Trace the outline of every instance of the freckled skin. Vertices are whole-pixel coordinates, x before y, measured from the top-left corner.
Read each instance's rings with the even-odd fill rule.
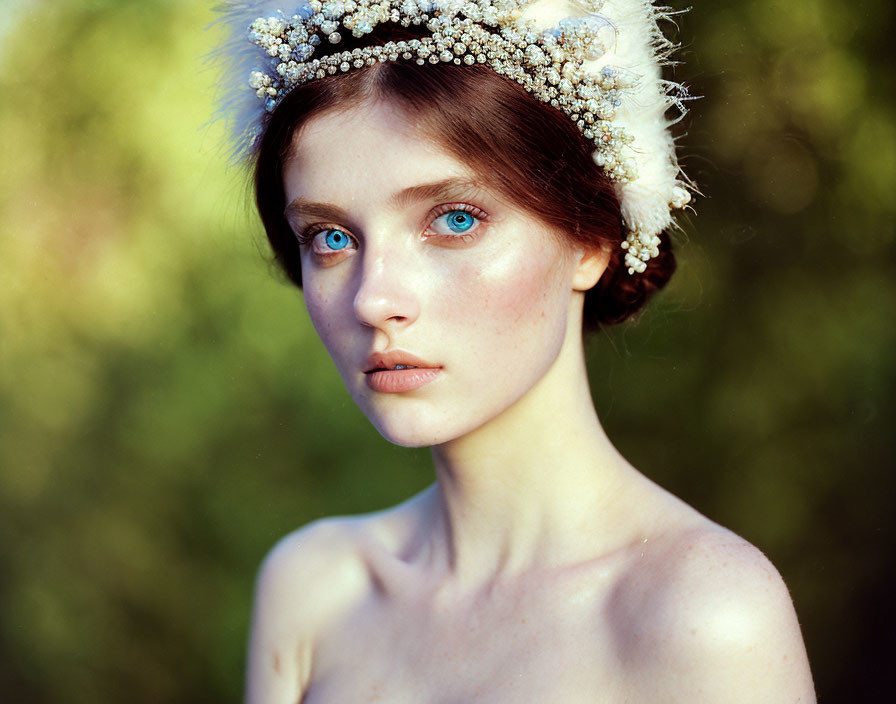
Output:
[[[621,456],[603,432],[590,398],[581,335],[583,297],[606,267],[606,252],[580,250],[562,242],[535,218],[492,194],[469,198],[486,215],[466,241],[430,238],[439,202],[387,207],[390,196],[409,186],[470,174],[463,162],[416,135],[400,113],[379,102],[316,118],[298,134],[283,172],[288,203],[298,198],[340,206],[351,223],[323,223],[353,237],[351,248],[327,259],[313,254],[321,236],[303,248],[302,267],[306,307],[351,396],[383,436],[396,444],[431,447],[437,482],[397,507],[369,515],[318,520],[281,540],[264,561],[257,581],[247,680],[247,704],[333,704],[373,701],[395,704],[543,704],[550,701],[568,704],[782,704],[815,702],[812,681],[793,606],[777,572],[755,547],[700,514],[644,477]],[[368,388],[363,371],[370,352],[401,349],[442,368],[436,380],[413,391],[388,394]],[[298,232],[315,222],[292,223]]]

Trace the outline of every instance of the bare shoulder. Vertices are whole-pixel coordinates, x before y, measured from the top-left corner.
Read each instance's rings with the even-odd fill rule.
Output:
[[[362,516],[329,518],[315,521],[285,536],[266,555],[257,574],[250,636],[246,690],[246,704],[276,704],[299,701],[310,674],[313,645],[315,639],[331,620],[337,618],[367,592],[369,580],[361,549],[371,519]]]
[[[335,605],[365,583],[365,572],[359,550],[365,531],[365,517],[332,517],[315,521],[281,538],[266,555],[259,569],[256,581],[256,600],[287,608],[278,609],[280,617],[300,617],[307,623],[311,613],[322,619],[327,612],[327,601]],[[298,592],[305,598],[296,599]]]
[[[644,545],[641,568],[635,568],[625,580],[630,591],[620,601],[628,623],[635,631],[632,651],[643,657],[647,668],[658,667],[663,670],[654,681],[664,683],[664,692],[657,692],[655,701],[736,702],[815,702],[814,689],[800,630],[789,592],[777,570],[760,550],[730,531],[705,520],[686,529],[659,536],[654,544]]]
[[[315,645],[331,626],[366,598],[374,587],[376,563],[409,539],[419,521],[427,491],[389,509],[364,515],[333,517],[317,520],[289,534],[278,541],[265,557],[257,574],[249,645],[246,690],[246,704],[293,704],[300,701],[310,678]]]

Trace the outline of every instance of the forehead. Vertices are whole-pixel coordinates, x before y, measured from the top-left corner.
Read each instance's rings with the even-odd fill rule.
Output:
[[[476,177],[471,167],[445,150],[415,127],[409,117],[389,103],[381,100],[365,102],[348,109],[323,113],[309,120],[293,137],[290,152],[283,166],[284,186],[288,200],[297,196],[330,201],[351,192],[370,189],[394,191],[411,184],[454,177]]]

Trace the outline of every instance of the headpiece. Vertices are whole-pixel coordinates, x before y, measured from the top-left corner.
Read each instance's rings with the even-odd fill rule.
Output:
[[[643,272],[649,259],[658,255],[659,234],[673,223],[671,209],[682,208],[691,200],[687,181],[679,169],[666,112],[673,105],[684,115],[685,87],[661,78],[661,65],[674,47],[656,25],[672,11],[655,7],[650,0],[318,0],[279,0],[280,8],[274,2],[230,2],[223,7],[236,32],[229,50],[241,86],[232,91],[227,109],[236,108],[241,148],[249,152],[263,129],[264,119],[294,87],[326,76],[387,61],[403,60],[424,63],[484,64],[522,85],[532,96],[565,112],[594,146],[593,159],[614,183],[628,234],[622,245],[629,273]],[[421,38],[337,51],[347,33],[360,39],[384,22],[417,27]],[[322,57],[317,47],[332,45],[334,52]]]

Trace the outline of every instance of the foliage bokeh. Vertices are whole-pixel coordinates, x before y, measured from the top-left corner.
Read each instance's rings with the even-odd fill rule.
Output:
[[[248,200],[245,173],[228,165],[224,129],[210,123],[215,75],[202,59],[218,39],[208,4],[164,0],[58,0],[7,5],[0,23],[0,512],[0,691],[13,702],[214,702],[239,700],[253,574],[262,556],[278,537],[315,517],[385,508],[432,481],[426,452],[391,448],[353,407],[308,322],[299,296],[270,268]],[[715,520],[742,534],[770,555],[792,589],[822,702],[876,699],[894,654],[892,473],[896,342],[896,231],[896,120],[890,2],[865,0],[860,9],[829,0],[717,0],[682,17],[679,78],[697,95],[681,141],[687,169],[705,193],[679,241],[680,269],[671,285],[640,320],[596,337],[588,349],[596,405],[612,439],[635,465]]]

